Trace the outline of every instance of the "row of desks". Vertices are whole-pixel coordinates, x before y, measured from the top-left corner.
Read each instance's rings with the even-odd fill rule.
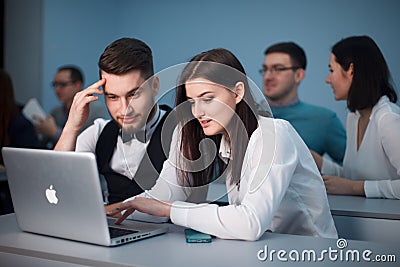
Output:
[[[345,238],[358,240],[371,241],[386,243],[400,243],[400,201],[391,199],[369,199],[364,197],[352,196],[328,195],[328,199],[331,211],[339,236]],[[225,184],[213,183],[209,188],[208,200],[217,200],[216,202],[220,204],[225,204],[228,202]]]
[[[399,266],[400,254],[398,247],[369,241],[343,240],[330,239],[271,233],[265,233],[258,241],[252,242],[231,240],[213,239],[212,243],[194,244],[185,243],[184,228],[169,224],[169,232],[163,235],[111,248],[33,234],[21,232],[17,225],[14,214],[0,216],[0,266],[50,266],[54,267],[63,266],[182,266],[200,267],[209,266],[287,266],[288,262],[298,264],[295,266],[352,266],[356,265],[365,266]]]
[[[139,266],[259,266],[287,266],[288,262],[303,266],[313,265],[318,266],[400,266],[400,252],[399,248],[400,240],[400,207],[398,200],[378,199],[368,199],[360,197],[328,195],[332,213],[339,235],[340,240],[271,233],[265,233],[258,241],[252,242],[215,239],[209,244],[186,244],[183,232],[184,228],[169,224],[169,232],[163,235],[116,247],[110,248],[22,232],[18,227],[14,214],[0,216],[0,266]],[[209,188],[209,199],[213,199],[217,196],[221,196],[221,190],[225,190],[225,186],[218,184]],[[218,200],[223,202],[227,201],[226,196]],[[387,262],[378,262],[383,260]]]

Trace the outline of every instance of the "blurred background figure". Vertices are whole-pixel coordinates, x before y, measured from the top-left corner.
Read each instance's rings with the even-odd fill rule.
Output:
[[[38,144],[38,138],[34,127],[30,121],[24,117],[21,111],[22,106],[17,104],[15,100],[13,86],[11,78],[7,72],[1,69],[0,72],[0,136],[1,149],[6,146],[17,147],[35,148]],[[12,204],[5,172],[2,154],[0,152],[0,214],[3,214],[13,212]]]
[[[61,103],[61,105],[53,109],[50,113],[44,120],[37,118],[38,123],[35,125],[37,132],[43,136],[42,140],[40,142],[42,147],[52,149],[58,140],[67,119],[75,94],[82,90],[84,83],[84,79],[82,71],[77,66],[71,65],[66,65],[58,68],[58,69],[51,84],[58,99]],[[90,110],[89,117],[85,124],[80,131],[82,131],[92,124],[96,118],[108,118],[104,105],[98,102],[94,102],[90,104]]]
[[[341,40],[332,47],[329,64],[329,73],[325,81],[332,87],[335,100],[346,100],[349,111],[346,127],[347,135],[347,143],[343,167],[336,164],[314,152],[312,152],[318,167],[321,171],[328,194],[353,195],[358,195],[370,198],[383,198],[400,199],[400,144],[398,140],[400,129],[400,107],[396,104],[398,97],[391,80],[391,75],[385,59],[377,44],[368,36],[353,36]]]
[[[1,148],[5,146],[35,148],[38,144],[38,138],[33,124],[27,119],[24,116],[21,112],[22,106],[16,103],[14,95],[12,80],[6,71],[0,69],[0,90],[1,94],[0,101],[0,136]],[[4,164],[2,155],[0,155],[1,163],[2,168]]]
[[[345,130],[336,113],[324,107],[313,105],[300,100],[298,94],[298,89],[306,74],[307,59],[304,50],[297,44],[293,42],[283,42],[271,45],[265,51],[265,56],[263,65],[260,71],[263,77],[263,90],[270,106],[274,117],[289,121],[299,134],[309,148],[321,155],[325,154],[338,163],[342,163],[346,145],[346,135]]]

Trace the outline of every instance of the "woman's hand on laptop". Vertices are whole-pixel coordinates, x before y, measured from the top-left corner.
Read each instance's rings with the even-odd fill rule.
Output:
[[[119,212],[116,213],[111,216],[111,215],[108,214],[112,212],[113,212],[113,211],[118,209],[115,209],[123,204],[123,202],[116,202],[118,203],[110,204],[105,206],[105,209],[107,216],[111,217],[118,218],[122,216],[123,215]]]
[[[111,211],[107,211],[107,216],[116,217],[123,211],[125,211],[119,218],[115,223],[119,224],[135,211],[135,210],[155,216],[164,217],[170,217],[171,203],[161,201],[149,198],[137,197],[133,199],[133,200],[113,206],[114,207]]]

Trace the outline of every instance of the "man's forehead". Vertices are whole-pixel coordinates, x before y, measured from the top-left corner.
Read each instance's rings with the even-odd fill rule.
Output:
[[[132,90],[134,90],[142,86],[145,82],[145,81],[140,74],[134,73],[128,73],[120,75],[106,73],[104,72],[100,75],[107,80],[104,86],[105,92],[113,93],[115,91],[121,91],[128,92]]]
[[[69,78],[70,76],[70,71],[68,70],[60,70],[62,71],[58,71],[55,75],[57,77],[65,77]]]
[[[271,64],[281,64],[290,63],[291,61],[290,55],[285,53],[278,52],[274,52],[266,55],[265,58],[264,63]]]

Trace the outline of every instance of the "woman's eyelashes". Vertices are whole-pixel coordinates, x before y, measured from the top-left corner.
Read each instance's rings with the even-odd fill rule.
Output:
[[[188,100],[188,101],[192,106],[197,102],[195,101],[200,101],[204,103],[209,103],[213,101],[215,99],[212,97],[207,97],[207,98],[191,99]]]
[[[208,98],[202,98],[201,101],[205,103],[209,103],[215,98],[211,97],[206,97]]]

